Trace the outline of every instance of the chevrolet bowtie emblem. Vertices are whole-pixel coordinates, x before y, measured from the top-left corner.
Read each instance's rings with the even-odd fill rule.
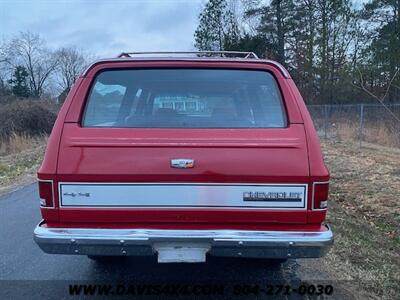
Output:
[[[172,159],[171,162],[171,167],[174,168],[193,168],[194,166],[194,160],[192,159]]]

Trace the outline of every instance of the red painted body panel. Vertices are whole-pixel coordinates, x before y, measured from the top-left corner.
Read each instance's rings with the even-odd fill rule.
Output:
[[[294,124],[284,129],[261,129],[257,130],[241,129],[234,130],[228,129],[130,129],[126,128],[120,129],[82,128],[75,124],[65,124],[60,149],[64,155],[59,157],[57,173],[61,181],[64,175],[75,175],[78,181],[84,180],[81,176],[107,177],[105,181],[117,181],[113,176],[117,176],[124,181],[142,182],[148,180],[158,182],[190,181],[205,182],[253,182],[255,177],[257,182],[278,182],[284,180],[288,183],[297,181],[308,182],[308,175],[307,148],[302,124]],[[170,167],[170,159],[188,156],[196,161],[196,167],[191,169],[176,169]],[[282,168],[283,164],[291,167]]]
[[[255,225],[276,223],[291,224],[302,224],[306,223],[306,213],[300,213],[297,211],[274,211],[259,209],[234,210],[228,209],[173,209],[158,209],[154,208],[140,209],[86,209],[78,209],[62,208],[60,211],[60,222],[77,222],[114,223],[153,224],[157,226],[161,224],[195,223],[196,224],[217,224],[222,225],[233,224],[245,226],[251,224]]]
[[[306,107],[292,79],[284,77],[274,65],[236,61],[153,61],[121,61],[98,63],[90,68],[85,77],[79,79],[70,93],[60,112],[50,138],[43,163],[38,173],[38,178],[54,180],[54,198],[58,199],[57,183],[62,181],[81,182],[153,182],[282,183],[309,183],[308,209],[301,211],[257,209],[140,209],[60,208],[56,199],[54,208],[42,208],[42,217],[53,226],[75,226],[79,224],[86,226],[104,227],[111,226],[154,228],[287,228],[287,230],[316,229],[325,220],[326,210],[316,211],[311,210],[312,190],[312,181],[329,181],[329,173],[324,164],[317,135]],[[289,123],[287,128],[265,129],[173,129],[81,128],[80,122],[85,100],[95,75],[102,70],[120,68],[224,68],[265,70],[271,72],[276,78],[280,87],[284,101]],[[196,167],[192,169],[171,169],[169,163],[171,158],[189,157],[195,159]]]
[[[304,129],[306,133],[307,142],[308,148],[308,157],[310,172],[310,182],[325,182],[329,181],[330,177],[329,171],[324,163],[322,152],[320,147],[320,143],[319,138],[310,115],[305,104],[301,95],[293,80],[287,80],[292,93],[302,115],[304,122]],[[310,211],[308,215],[308,223],[320,223],[324,221],[326,217],[326,210],[316,211],[311,210],[311,201],[309,201],[309,207]]]

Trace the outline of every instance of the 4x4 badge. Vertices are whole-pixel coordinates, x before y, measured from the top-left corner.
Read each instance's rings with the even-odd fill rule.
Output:
[[[194,160],[192,159],[172,159],[171,162],[171,167],[174,168],[193,168],[194,166]]]

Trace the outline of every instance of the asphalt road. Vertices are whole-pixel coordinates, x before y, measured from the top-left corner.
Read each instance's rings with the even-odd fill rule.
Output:
[[[295,286],[310,278],[329,279],[319,271],[315,273],[307,267],[307,262],[291,260],[286,263],[281,267],[274,267],[262,261],[246,259],[214,258],[209,258],[206,264],[158,264],[155,258],[148,257],[119,259],[100,264],[89,259],[85,256],[51,255],[43,253],[34,242],[32,236],[33,229],[40,220],[39,204],[36,184],[24,187],[17,191],[0,197],[0,299],[35,299],[39,297],[43,299],[71,299],[68,293],[69,283],[95,283],[113,283],[129,282],[129,284],[216,284],[224,286],[223,298],[230,298],[236,285],[275,283],[279,282]],[[265,295],[258,295],[259,300],[269,298]],[[292,294],[289,299],[303,298]],[[171,298],[182,298],[176,295]],[[255,297],[251,292],[249,296]],[[336,296],[340,295],[335,290]],[[147,295],[144,299],[150,299]]]

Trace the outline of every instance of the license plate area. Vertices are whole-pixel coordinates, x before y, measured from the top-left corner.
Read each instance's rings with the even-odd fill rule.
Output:
[[[176,242],[174,243],[160,243],[154,244],[153,248],[157,253],[159,263],[200,263],[206,261],[206,254],[210,249],[212,245],[205,243],[182,243]]]

